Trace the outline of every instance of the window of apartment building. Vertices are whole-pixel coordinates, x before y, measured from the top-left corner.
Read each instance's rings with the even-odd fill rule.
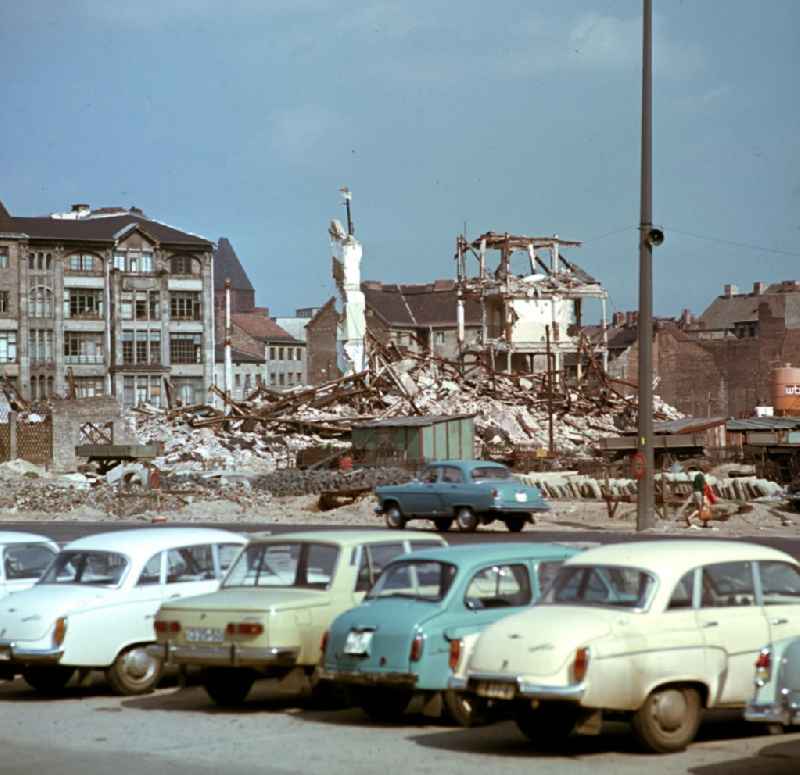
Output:
[[[101,319],[103,315],[104,301],[103,303],[104,292],[100,289],[64,289],[64,317],[75,319]]]
[[[125,251],[118,251],[113,254],[114,268],[124,272],[133,273],[153,273],[155,264],[153,253],[149,251],[131,250]]]
[[[49,329],[30,329],[29,334],[29,343],[30,359],[32,363],[45,363],[53,361],[53,331]]]
[[[248,394],[251,390],[252,385],[251,384],[251,376],[250,374],[246,374],[244,380],[244,388],[245,394]]]
[[[435,331],[434,334],[434,343],[437,345],[444,345],[446,338],[446,333],[443,331]]]
[[[759,326],[758,321],[748,321],[744,322],[738,322],[734,324],[734,335],[738,338],[752,338],[758,336],[758,332]]]
[[[120,315],[123,320],[160,320],[160,295],[159,291],[127,291],[120,294]]]
[[[176,378],[172,377],[172,382],[177,399],[185,405],[194,405],[201,404],[205,400],[206,392],[205,382],[202,377],[194,378]]]
[[[126,406],[135,406],[144,403],[148,403],[158,407],[161,403],[162,388],[160,375],[125,375],[123,383],[123,401]]]
[[[0,331],[0,363],[12,363],[17,361],[17,335],[15,331]]]
[[[170,359],[172,364],[193,364],[202,363],[202,334],[182,333],[178,334],[171,334],[170,339]]]
[[[101,377],[77,377],[74,379],[75,385],[75,393],[77,398],[86,398],[99,397],[105,395],[105,380]]]
[[[201,275],[201,264],[195,257],[186,255],[175,256],[170,259],[170,273],[174,275]]]
[[[31,396],[33,400],[45,400],[53,396],[54,388],[54,379],[52,376],[40,375],[34,375],[30,377],[31,387]]]
[[[238,392],[241,388],[241,374],[237,373],[235,376],[235,388]]]
[[[276,358],[276,348],[274,347],[270,347],[269,350],[269,359],[273,362]]]
[[[295,358],[299,361],[302,360],[302,352],[301,348],[296,348]]]
[[[104,364],[104,333],[88,333],[64,332],[64,356],[66,364]]]
[[[79,273],[83,272],[90,273],[102,272],[103,266],[101,257],[90,254],[72,254],[66,258],[66,270],[71,273]]]
[[[180,320],[202,320],[202,314],[201,301],[199,292],[170,292],[170,315],[171,319]]]
[[[28,258],[29,270],[32,271],[39,272],[50,271],[52,264],[52,253],[36,251],[37,252],[30,252]]]
[[[278,348],[278,360],[284,361],[284,349],[285,348],[282,347]]]
[[[52,291],[45,287],[39,286],[30,291],[29,298],[29,307],[28,311],[29,317],[38,318],[53,318],[53,295]]]
[[[122,335],[123,364],[147,364],[158,365],[161,361],[161,332],[157,330],[141,330],[135,331],[123,330]]]
[[[9,254],[8,249],[4,247],[0,247],[0,269],[8,268],[9,264]]]
[[[301,384],[302,382],[302,374],[301,372],[297,372],[296,375],[296,382],[297,384]]]
[[[9,291],[0,291],[0,313],[7,313],[9,310]]]
[[[285,374],[282,373],[278,375],[278,379],[279,385],[285,385]]]
[[[272,373],[271,375],[270,373],[270,385],[274,387],[277,383],[277,379],[276,374]]]

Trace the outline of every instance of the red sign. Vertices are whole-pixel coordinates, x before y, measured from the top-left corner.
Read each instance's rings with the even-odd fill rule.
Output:
[[[629,463],[631,476],[636,480],[640,480],[644,478],[647,471],[645,455],[641,452],[636,452],[631,455]]]

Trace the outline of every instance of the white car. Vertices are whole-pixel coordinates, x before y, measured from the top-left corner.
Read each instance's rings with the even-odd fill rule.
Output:
[[[800,634],[800,598],[796,593],[800,579],[800,563],[779,550],[742,542],[673,540],[621,543],[590,550],[565,561],[542,600],[529,610],[500,620],[482,632],[472,652],[465,678],[453,677],[450,686],[506,705],[522,732],[543,748],[559,744],[572,730],[598,733],[603,717],[628,719],[642,746],[654,752],[681,751],[695,736],[704,707],[743,708],[752,695],[753,664],[764,643]]]
[[[20,673],[33,688],[49,693],[61,689],[77,670],[105,669],[108,680],[116,694],[130,695],[148,692],[158,683],[162,670],[162,661],[146,652],[146,646],[155,641],[154,617],[163,601],[216,591],[221,577],[247,540],[244,536],[223,530],[200,528],[158,528],[113,531],[79,539],[64,546],[36,586],[0,601],[0,672],[7,676]]]
[[[59,550],[58,545],[45,536],[25,532],[7,531],[0,531],[0,599],[8,594],[29,588],[39,579]]]

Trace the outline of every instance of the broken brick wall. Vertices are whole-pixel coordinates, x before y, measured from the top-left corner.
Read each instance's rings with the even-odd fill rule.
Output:
[[[338,370],[336,349],[337,335],[338,313],[334,305],[329,303],[306,325],[307,369],[307,379],[309,384],[316,385],[338,378],[342,373]]]

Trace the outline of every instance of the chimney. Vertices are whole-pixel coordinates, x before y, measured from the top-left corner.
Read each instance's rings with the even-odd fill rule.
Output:
[[[739,290],[737,286],[733,284],[725,284],[723,290],[723,294],[725,298],[730,298],[738,294]]]
[[[757,296],[761,295],[765,292],[766,288],[766,283],[762,282],[754,282],[753,287],[753,295],[757,295]]]
[[[690,326],[693,322],[693,316],[691,312],[688,308],[684,308],[681,315],[680,322],[683,327]]]
[[[612,327],[622,327],[625,323],[625,313],[621,311],[615,311],[612,316]]]
[[[90,205],[85,203],[77,203],[71,205],[71,212],[75,214],[79,217],[87,216],[90,212]]]

